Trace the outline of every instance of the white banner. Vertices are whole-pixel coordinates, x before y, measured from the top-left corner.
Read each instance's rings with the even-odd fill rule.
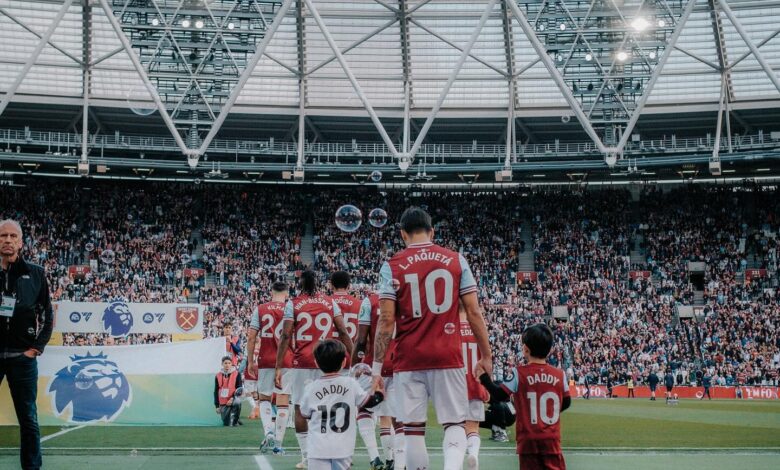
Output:
[[[110,423],[140,425],[220,425],[219,416],[214,413],[213,396],[215,374],[220,368],[225,349],[225,338],[214,338],[207,340],[148,345],[67,347],[49,346],[38,360],[38,392],[37,403],[40,422],[45,425]],[[17,424],[10,395],[5,380],[0,388],[0,425]]]
[[[54,331],[66,333],[106,333],[115,337],[123,337],[131,333],[156,334],[189,333],[203,334],[203,306],[196,304],[149,303],[132,303],[117,301],[104,303],[94,302],[77,302],[63,301],[54,303]]]

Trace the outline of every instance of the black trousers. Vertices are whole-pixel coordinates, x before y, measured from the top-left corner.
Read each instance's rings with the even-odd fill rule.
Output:
[[[20,449],[20,458],[22,470],[36,470],[42,467],[42,458],[40,440],[40,434],[37,417],[37,407],[36,403],[38,374],[37,359],[22,356],[5,359],[0,359],[0,384],[7,377],[11,395],[20,429],[21,444]]]
[[[241,410],[241,406],[237,399],[234,399],[234,405],[224,405],[220,407],[220,413],[224,426],[236,426],[238,422],[240,416]]]

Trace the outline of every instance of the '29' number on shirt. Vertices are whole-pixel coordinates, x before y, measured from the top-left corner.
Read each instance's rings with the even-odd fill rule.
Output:
[[[445,269],[436,269],[428,274],[425,278],[424,284],[427,308],[432,314],[440,314],[450,310],[453,304],[453,289],[454,281],[451,272]],[[418,318],[422,317],[420,286],[419,277],[417,273],[413,273],[404,275],[405,282],[409,284],[411,293],[413,312],[413,317]],[[436,298],[436,289],[435,282],[442,279],[444,283],[444,295],[441,303],[437,303]]]
[[[280,337],[283,325],[280,321],[277,326],[271,334],[271,330],[273,326],[274,320],[274,316],[271,314],[264,314],[261,320],[262,325],[261,334],[260,333],[261,338],[272,338],[274,337],[278,340]]]
[[[532,425],[538,424],[539,418],[546,425],[553,425],[559,421],[560,400],[558,394],[551,392],[546,392],[537,400],[538,393],[529,391],[526,395],[530,406],[530,421]],[[550,402],[552,402],[552,415],[548,411]]]
[[[337,402],[328,409],[327,405],[321,405],[317,408],[321,416],[320,430],[323,434],[327,432],[329,427],[331,431],[338,433],[342,433],[349,428],[350,422],[350,407],[347,403],[341,402]],[[340,426],[337,422],[338,417],[337,414],[339,409],[343,410],[343,418]]]
[[[326,340],[332,331],[333,319],[330,313],[325,312],[314,315],[304,312],[300,312],[297,318],[299,323],[296,339],[298,341],[313,341],[313,336],[309,334],[312,324],[319,332],[320,336],[319,340],[322,341]]]

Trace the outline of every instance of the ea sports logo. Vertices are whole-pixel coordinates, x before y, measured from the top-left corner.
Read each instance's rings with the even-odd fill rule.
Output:
[[[111,303],[104,311],[102,317],[103,329],[112,336],[117,337],[126,336],[130,331],[133,325],[133,316],[129,306],[124,302],[119,301]]]

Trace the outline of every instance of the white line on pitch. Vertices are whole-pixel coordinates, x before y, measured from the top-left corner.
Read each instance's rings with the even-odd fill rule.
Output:
[[[273,470],[273,468],[268,460],[265,456],[261,455],[255,455],[254,459],[260,470]]]
[[[74,427],[70,427],[62,430],[53,434],[41,438],[41,442],[45,442],[49,440],[60,436],[70,432],[73,431],[83,428],[87,426],[86,424],[85,424]]]

